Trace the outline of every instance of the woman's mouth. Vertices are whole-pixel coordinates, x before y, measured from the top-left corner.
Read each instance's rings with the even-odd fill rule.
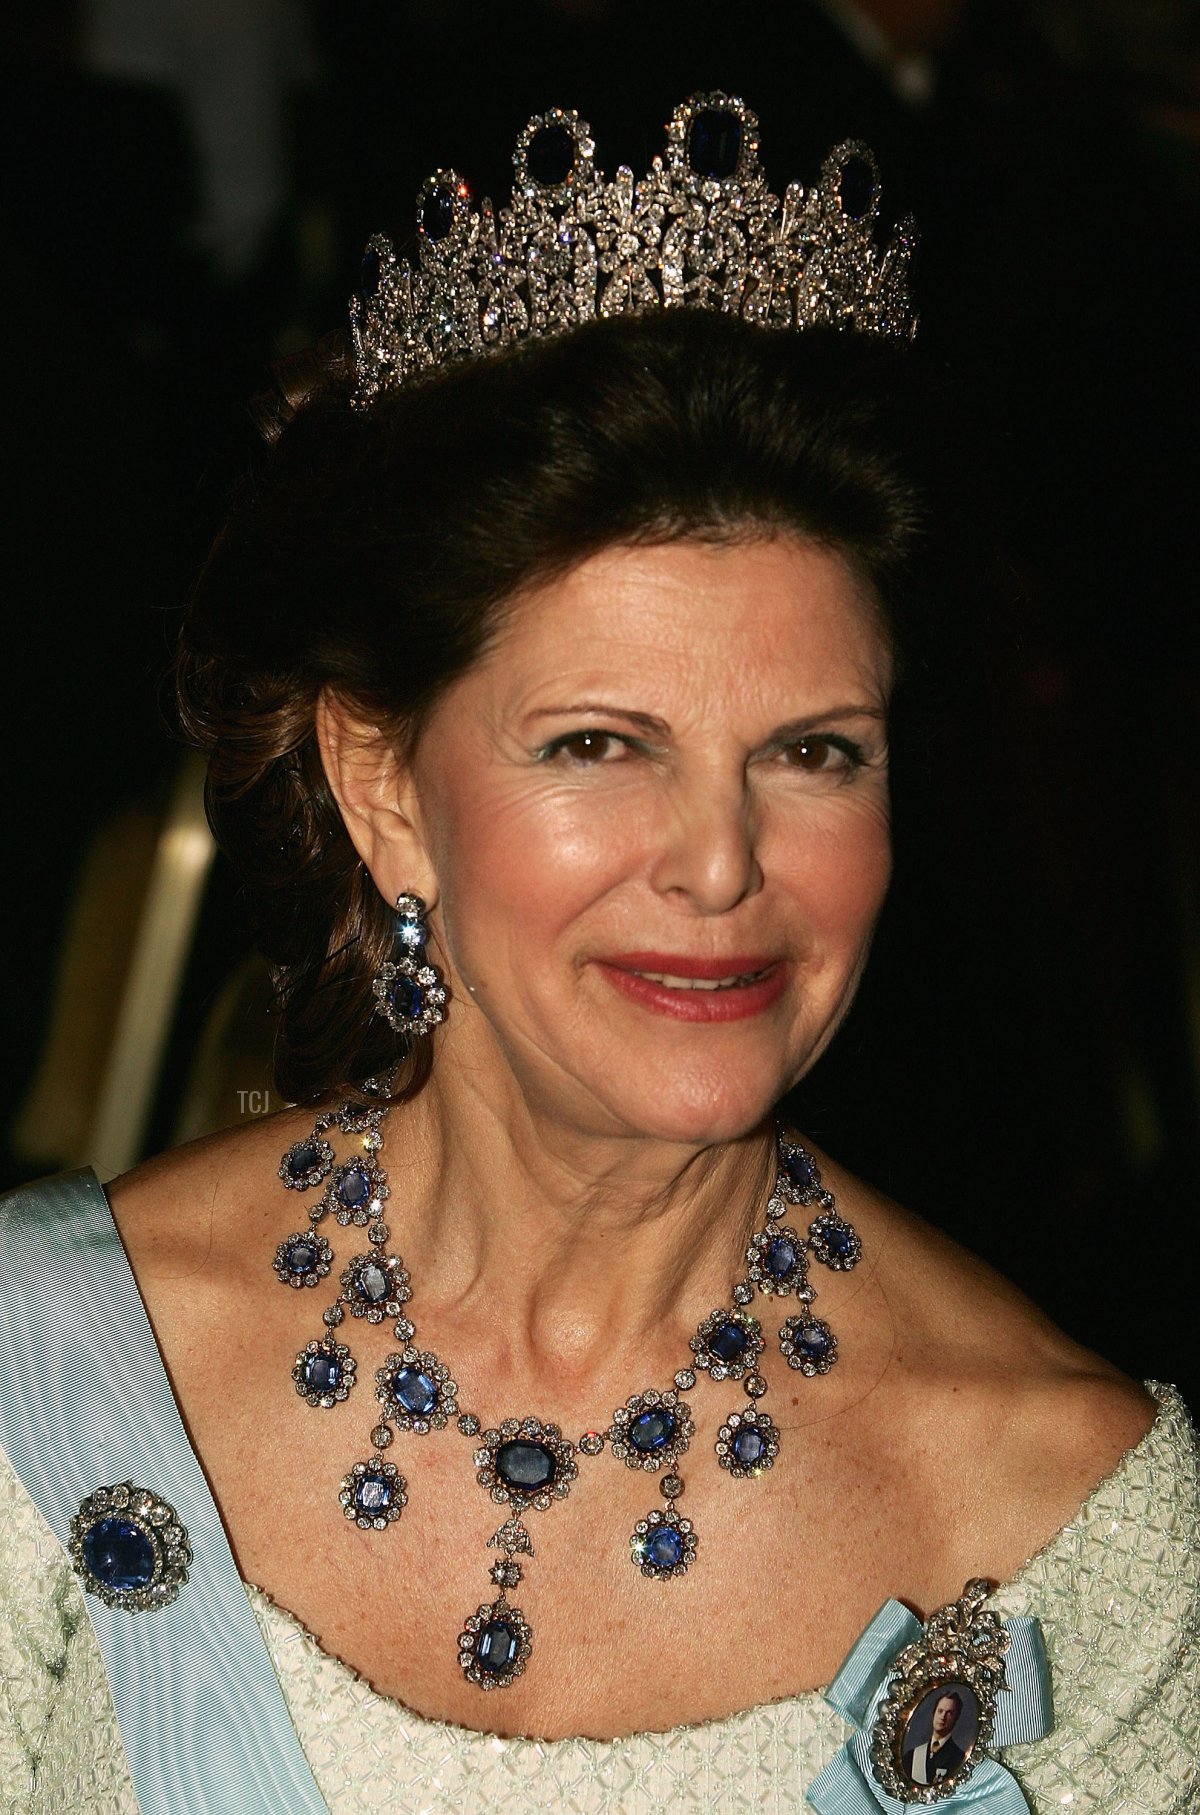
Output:
[[[777,1000],[786,985],[787,967],[782,961],[768,957],[738,955],[719,960],[652,953],[630,953],[595,961],[597,970],[624,996],[655,1013],[690,1022],[739,1020],[763,1012]]]

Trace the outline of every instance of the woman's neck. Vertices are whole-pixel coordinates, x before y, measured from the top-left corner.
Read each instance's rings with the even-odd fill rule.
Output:
[[[394,1238],[412,1277],[423,1341],[455,1351],[454,1361],[490,1382],[489,1398],[510,1393],[596,1398],[598,1387],[622,1397],[656,1380],[664,1386],[687,1358],[687,1341],[701,1319],[728,1298],[750,1235],[761,1219],[774,1170],[773,1130],[766,1125],[737,1140],[700,1148],[614,1132],[581,1129],[539,1117],[524,1104],[499,1107],[461,1083],[430,1083],[419,1099],[388,1117],[382,1159],[403,1212],[392,1217]]]

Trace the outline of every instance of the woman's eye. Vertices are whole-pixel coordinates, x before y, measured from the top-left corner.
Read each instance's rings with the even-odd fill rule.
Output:
[[[548,757],[563,755],[571,762],[583,765],[596,765],[620,756],[625,748],[624,741],[609,732],[588,730],[576,732],[556,740],[549,746],[544,754]]]
[[[844,771],[859,767],[863,759],[861,750],[849,741],[814,735],[802,738],[786,746],[785,755],[790,765],[810,773]]]

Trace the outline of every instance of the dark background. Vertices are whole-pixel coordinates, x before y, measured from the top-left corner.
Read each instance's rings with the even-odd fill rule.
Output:
[[[922,225],[920,354],[959,404],[960,532],[980,545],[949,604],[926,744],[898,791],[898,877],[860,1003],[795,1110],[816,1141],[998,1264],[1076,1335],[1136,1374],[1175,1379],[1198,1402],[1190,1249],[1200,1175],[1200,888],[1194,568],[1194,291],[1190,269],[1200,198],[1200,30],[1183,4],[871,0],[876,46],[820,5],[534,4],[506,8],[260,0],[239,7],[103,4],[43,9],[11,39],[3,81],[3,167],[10,530],[8,880],[6,1103],[17,1111],[44,1036],[55,955],[84,852],[97,831],[130,803],[160,804],[180,756],[164,724],[162,680],[181,601],[254,439],[245,407],[274,357],[341,323],[368,234],[411,232],[413,192],[432,168],[453,164],[482,192],[506,193],[511,148],[526,117],[557,101],[591,120],[600,167],[646,169],[674,104],[699,87],[740,92],[758,112],[771,184],[812,179],[832,142],[861,135],[879,154],[886,221],[910,209]],[[169,1139],[174,1098],[217,985],[245,947],[227,878],[215,873],[157,1103],[150,1145]],[[46,1167],[11,1135],[4,1170],[15,1179]]]

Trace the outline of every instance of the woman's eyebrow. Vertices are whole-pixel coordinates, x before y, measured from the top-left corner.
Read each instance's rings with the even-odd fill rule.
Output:
[[[570,703],[537,709],[529,714],[530,721],[548,717],[568,717],[578,714],[618,717],[636,726],[650,736],[667,737],[671,731],[667,722],[656,717],[608,702],[596,701],[576,701]]]

